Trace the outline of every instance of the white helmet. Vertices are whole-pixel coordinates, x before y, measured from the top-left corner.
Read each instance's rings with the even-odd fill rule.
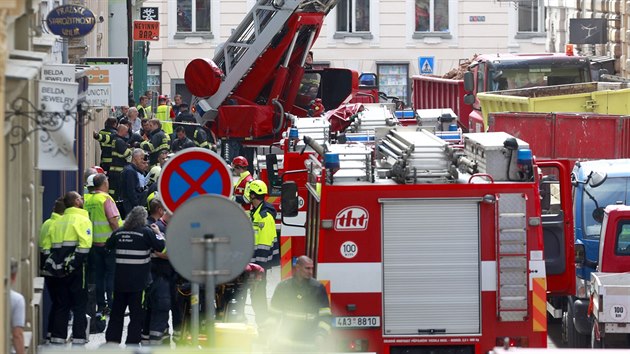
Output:
[[[160,175],[161,171],[161,166],[157,165],[153,167],[152,167],[147,176],[150,185],[151,184],[156,183]]]

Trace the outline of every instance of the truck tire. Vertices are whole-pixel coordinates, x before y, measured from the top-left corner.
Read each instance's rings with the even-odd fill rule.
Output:
[[[570,300],[567,305],[567,311],[563,315],[562,327],[563,331],[563,338],[566,338],[566,342],[569,348],[585,348],[589,346],[589,337],[585,335],[580,334],[575,328],[573,320],[574,320],[574,312],[573,305]]]
[[[600,333],[600,338],[598,341],[596,334],[597,330],[598,331],[597,327],[598,325],[596,321],[592,321],[591,342],[590,340],[591,346],[591,348],[596,349],[600,349],[605,348],[605,340],[604,336]]]

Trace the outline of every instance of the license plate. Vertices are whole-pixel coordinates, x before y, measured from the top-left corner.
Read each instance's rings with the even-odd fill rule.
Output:
[[[355,328],[376,327],[380,327],[380,317],[376,316],[361,316],[357,317],[335,317],[333,322],[335,327],[340,328]]]

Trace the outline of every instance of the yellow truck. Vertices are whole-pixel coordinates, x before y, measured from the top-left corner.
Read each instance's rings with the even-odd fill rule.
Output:
[[[483,120],[470,125],[473,131],[480,132],[486,131],[488,127],[488,114],[496,112],[583,112],[607,114],[630,115],[630,87],[628,83],[595,82],[543,87],[537,87],[482,93],[477,94],[483,116]]]

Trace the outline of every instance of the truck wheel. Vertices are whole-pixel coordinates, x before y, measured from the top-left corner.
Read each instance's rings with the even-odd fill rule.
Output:
[[[604,348],[605,348],[604,340],[604,336],[600,333],[600,338],[598,341],[596,334],[596,333],[600,331],[598,330],[598,325],[596,321],[593,321],[591,335],[591,348],[595,349]]]
[[[569,302],[567,305],[567,312],[563,314],[563,333],[567,343],[568,347],[573,348],[585,348],[589,346],[589,339],[587,335],[580,334],[575,328],[573,320],[574,318],[574,312],[573,305]]]

